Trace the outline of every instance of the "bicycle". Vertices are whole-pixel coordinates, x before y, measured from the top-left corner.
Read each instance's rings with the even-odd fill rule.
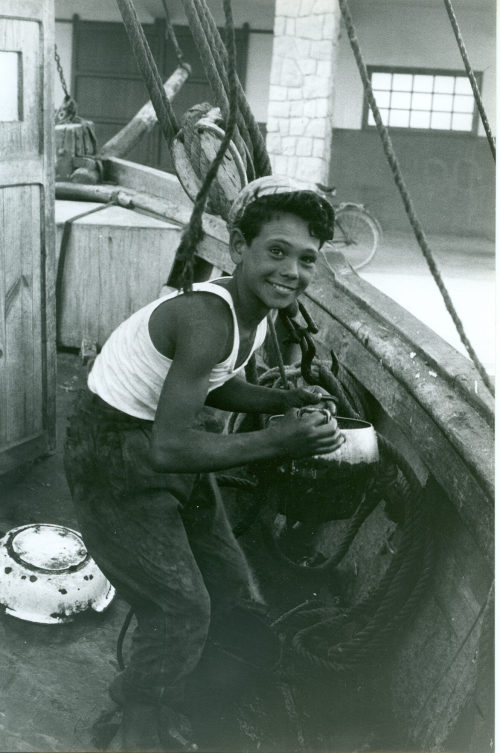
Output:
[[[352,202],[343,202],[336,204],[332,200],[336,193],[336,188],[317,184],[317,186],[333,207],[335,212],[334,239],[329,242],[330,250],[342,250],[345,254],[346,258],[354,269],[358,270],[364,267],[373,259],[382,236],[381,226],[376,218],[368,211],[364,205]]]

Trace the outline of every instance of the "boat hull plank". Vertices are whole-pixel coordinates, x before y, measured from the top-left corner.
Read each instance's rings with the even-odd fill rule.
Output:
[[[378,401],[383,409],[396,424],[443,488],[449,493],[466,524],[470,527],[480,548],[492,557],[494,542],[493,534],[494,458],[493,428],[485,417],[487,405],[480,411],[465,402],[460,391],[454,390],[454,383],[443,369],[435,370],[429,364],[423,339],[412,347],[383,321],[384,310],[374,310],[368,306],[362,311],[345,286],[337,284],[333,274],[326,268],[321,269],[309,298],[309,308],[320,329],[320,338],[324,354],[332,347],[344,365]],[[385,296],[381,295],[379,303],[383,304]]]
[[[479,555],[473,538],[444,494],[436,490],[433,502],[433,529],[436,554],[433,579],[429,590],[403,639],[394,661],[392,693],[394,710],[410,733],[413,742],[425,749],[440,749],[452,731],[459,716],[473,699],[477,680],[478,656],[485,607],[492,580],[492,571],[487,559]]]

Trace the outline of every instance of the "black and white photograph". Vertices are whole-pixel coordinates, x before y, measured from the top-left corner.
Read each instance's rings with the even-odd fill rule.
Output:
[[[495,174],[497,11],[495,0],[0,0],[0,753],[492,753],[495,748]]]

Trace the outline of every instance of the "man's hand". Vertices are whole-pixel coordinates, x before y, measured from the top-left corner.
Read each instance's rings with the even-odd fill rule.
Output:
[[[331,398],[328,392],[317,386],[313,386],[306,388],[300,388],[287,390],[283,391],[284,408],[283,412],[285,413],[291,409],[296,408],[300,408],[309,405],[318,405],[325,396]],[[336,411],[335,402],[330,398],[326,406],[330,412],[334,415]]]
[[[297,459],[314,455],[328,454],[338,449],[344,443],[345,438],[338,428],[337,422],[333,417],[326,422],[324,412],[318,410],[309,412],[299,416],[296,411],[291,411],[286,415],[272,422],[267,430],[274,433],[279,444],[282,448],[284,456]]]

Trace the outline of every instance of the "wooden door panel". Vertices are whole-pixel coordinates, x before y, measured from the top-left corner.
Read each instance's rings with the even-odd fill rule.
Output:
[[[33,21],[0,19],[0,51],[17,53],[19,72],[16,88],[19,96],[19,119],[8,122],[2,121],[1,126],[0,151],[0,160],[22,153],[25,160],[30,154],[38,157],[41,147],[40,141],[42,132],[41,125],[41,114],[37,99],[39,86],[40,54],[40,25]]]
[[[2,217],[4,257],[2,261],[1,283],[4,294],[4,322],[2,373],[2,401],[6,407],[4,419],[0,428],[0,443],[10,446],[43,430],[42,318],[37,314],[41,308],[41,276],[40,264],[41,248],[39,231],[41,206],[39,185],[23,185],[0,188],[0,204]]]
[[[80,115],[94,121],[98,145],[101,146],[124,126],[149,99],[148,92],[136,64],[127,35],[122,24],[113,23],[91,22],[76,20],[74,26],[73,44],[74,48],[73,91]],[[149,165],[158,166],[159,135],[157,131],[147,136],[127,158]],[[158,65],[162,69],[162,49],[159,39],[159,27],[155,24],[144,24],[144,31]]]
[[[140,76],[125,28],[121,23],[109,23],[77,20],[76,27],[77,44],[75,54],[76,76],[81,72],[92,72],[100,75],[104,72],[111,72],[124,77],[133,77],[140,78]],[[153,24],[143,24],[143,30],[154,55],[158,52],[158,30]]]
[[[96,123],[111,116],[115,122],[121,122],[125,124],[141,105],[148,101],[148,94],[142,80],[137,80],[111,76],[101,77],[86,75],[80,75],[78,86],[78,100],[85,103],[85,115]]]
[[[55,361],[54,234],[54,155],[53,74],[54,9],[52,0],[0,0],[0,64],[5,75],[0,85],[0,474],[51,449],[55,443]]]

